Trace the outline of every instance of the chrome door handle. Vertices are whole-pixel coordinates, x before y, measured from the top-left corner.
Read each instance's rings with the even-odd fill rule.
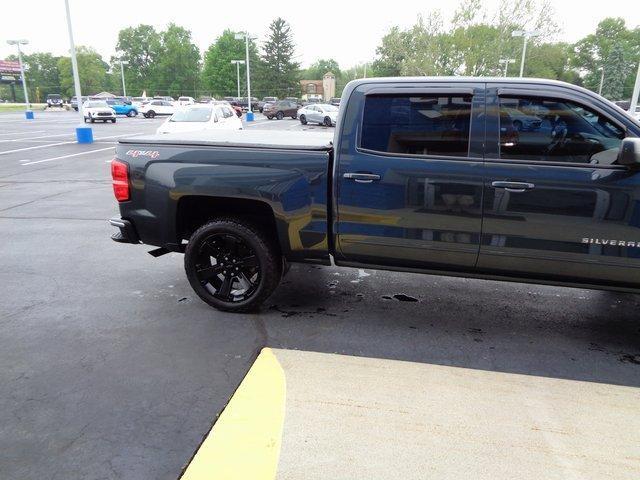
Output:
[[[371,183],[374,181],[378,181],[381,179],[380,175],[367,173],[344,173],[342,178],[355,180],[358,183]]]
[[[523,193],[536,187],[533,183],[522,182],[502,181],[494,181],[491,185],[495,188],[505,189],[507,191],[513,193]]]

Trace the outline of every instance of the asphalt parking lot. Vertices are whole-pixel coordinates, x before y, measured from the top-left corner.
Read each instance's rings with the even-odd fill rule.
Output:
[[[110,185],[109,164],[117,138],[154,132],[163,119],[119,118],[117,124],[94,124],[94,144],[80,146],[73,141],[78,115],[71,112],[37,113],[34,121],[23,120],[22,114],[0,114],[0,225],[3,239],[0,255],[0,472],[0,479],[177,479],[263,347],[407,362],[423,367],[456,367],[488,373],[525,375],[537,379],[565,380],[625,387],[630,397],[640,401],[640,296],[607,292],[329,267],[296,265],[260,313],[237,315],[215,311],[200,301],[190,289],[178,253],[152,258],[145,247],[112,243],[107,219],[118,213]],[[269,121],[257,114],[257,121],[246,128],[303,129],[297,120]],[[638,465],[640,453],[636,447],[627,460]],[[377,478],[352,472],[343,478]],[[323,451],[328,466],[336,464],[329,453]],[[323,477],[316,458],[316,477]],[[297,466],[305,460],[294,456]]]

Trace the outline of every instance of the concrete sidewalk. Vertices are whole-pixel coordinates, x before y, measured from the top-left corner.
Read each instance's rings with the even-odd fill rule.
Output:
[[[281,479],[449,479],[500,480],[637,479],[640,466],[640,390],[636,388],[398,361],[297,351],[264,349],[185,474],[184,479],[276,478]],[[204,453],[208,444],[215,441],[228,452],[207,457]]]

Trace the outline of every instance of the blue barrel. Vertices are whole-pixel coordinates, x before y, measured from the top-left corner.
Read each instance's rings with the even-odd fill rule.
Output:
[[[251,122],[254,121],[254,113],[252,112],[247,112],[246,115],[246,120],[247,122]]]
[[[34,112],[30,110],[26,110],[25,112],[25,116],[27,120],[33,120],[34,118]]]
[[[91,127],[80,126],[76,128],[77,144],[88,144],[93,143],[93,135]]]

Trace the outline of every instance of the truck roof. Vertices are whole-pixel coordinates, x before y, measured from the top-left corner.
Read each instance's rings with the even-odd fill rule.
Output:
[[[119,143],[124,144],[180,145],[185,146],[211,146],[286,149],[319,151],[324,150],[330,150],[333,146],[333,131],[327,132],[256,130],[229,130],[190,132],[130,137],[119,139]]]

